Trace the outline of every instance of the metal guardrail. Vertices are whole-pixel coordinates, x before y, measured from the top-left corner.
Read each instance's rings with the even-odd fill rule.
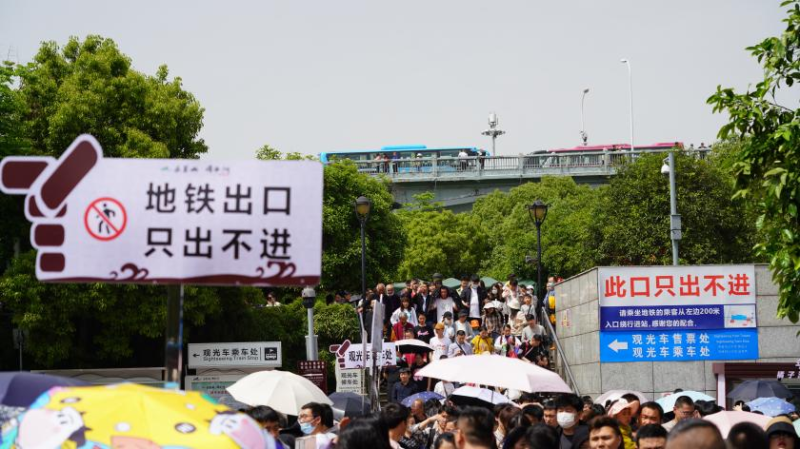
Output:
[[[541,307],[541,313],[542,321],[546,322],[546,330],[556,346],[558,354],[567,375],[571,387],[576,395],[580,396],[580,392],[562,347],[555,331],[550,321],[548,312],[546,307]]]
[[[398,182],[408,182],[432,180],[453,180],[483,178],[538,177],[549,175],[590,175],[599,176],[615,174],[618,168],[634,160],[641,155],[657,152],[653,150],[644,150],[626,151],[601,151],[576,154],[549,153],[515,156],[473,157],[460,158],[456,157],[440,157],[405,159],[397,159],[385,161],[355,161],[359,171],[378,176],[387,176]],[[706,159],[710,149],[681,150],[685,153],[700,159]]]

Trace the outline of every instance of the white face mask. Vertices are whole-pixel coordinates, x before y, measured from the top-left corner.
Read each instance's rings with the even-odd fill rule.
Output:
[[[575,413],[563,412],[557,412],[557,421],[559,425],[563,428],[569,429],[575,425],[577,420],[577,416]]]

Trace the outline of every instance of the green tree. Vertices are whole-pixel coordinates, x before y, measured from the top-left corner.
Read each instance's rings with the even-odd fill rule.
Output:
[[[786,317],[796,323],[800,317],[800,217],[797,212],[800,201],[800,108],[793,109],[779,104],[776,98],[800,80],[800,0],[788,0],[781,5],[787,7],[786,29],[781,36],[767,38],[760,43],[747,49],[764,66],[764,78],[741,94],[730,88],[717,87],[717,92],[708,99],[715,112],[727,112],[730,120],[719,131],[720,139],[741,138],[742,147],[732,171],[736,180],[737,196],[757,205],[759,214],[758,225],[762,236],[756,248],[759,253],[767,258],[774,281],[778,284],[780,296],[777,313],[778,318]]]
[[[319,160],[314,155],[307,155],[297,152],[290,152],[285,154],[267,144],[265,144],[256,151],[256,158],[260,160]]]
[[[91,35],[82,41],[73,36],[62,49],[54,42],[43,43],[33,62],[19,68],[17,72],[21,80],[19,93],[25,106],[23,124],[35,154],[59,156],[80,133],[93,134],[103,146],[105,157],[120,157],[196,158],[207,151],[207,145],[197,136],[202,126],[204,110],[191,93],[183,90],[180,77],[168,81],[168,68],[163,64],[155,76],[148,76],[131,68],[131,60],[119,50],[113,40]]]
[[[29,150],[28,142],[24,137],[21,117],[24,110],[24,105],[17,90],[13,88],[14,80],[14,67],[8,63],[0,64],[0,158],[12,155],[26,155]],[[10,263],[15,251],[20,248],[20,244],[28,239],[28,226],[21,213],[22,209],[23,198],[0,194],[0,274],[4,271]]]
[[[525,255],[532,255],[535,259],[537,247],[535,226],[530,218],[527,206],[539,198],[550,206],[542,230],[542,250],[543,279],[549,274],[566,277],[580,272],[595,265],[597,241],[595,230],[598,200],[601,191],[582,185],[578,185],[569,177],[545,177],[539,182],[529,182],[506,193],[497,191],[477,201],[473,209],[471,221],[478,223],[488,233],[491,252],[483,263],[484,273],[498,279],[505,279],[508,274],[513,272],[520,278],[536,278],[536,264],[525,264]]]
[[[361,254],[360,225],[354,211],[354,202],[360,196],[365,196],[372,201],[372,209],[366,227],[366,277],[368,286],[378,282],[392,279],[402,259],[406,236],[400,219],[392,211],[394,207],[394,200],[388,188],[388,181],[374,178],[359,172],[351,161],[342,161],[325,166],[324,173],[322,281],[320,286],[324,290],[347,289],[353,291],[360,291],[361,281]]]
[[[604,194],[597,218],[602,224],[599,263],[613,265],[659,265],[671,263],[671,242],[669,233],[670,195],[668,178],[660,173],[664,154],[641,155],[634,163],[626,164],[610,182]],[[701,160],[676,151],[676,180],[678,212],[682,219],[682,239],[679,244],[681,263],[692,264],[733,263],[753,262],[754,223],[749,220],[743,202],[732,200],[733,188],[729,176],[710,160]]]
[[[90,35],[83,41],[72,37],[62,49],[53,42],[44,43],[31,63],[13,69],[3,65],[0,76],[0,155],[19,154],[59,156],[77,135],[88,132],[96,136],[108,157],[154,157],[195,158],[206,151],[206,145],[197,136],[202,124],[203,110],[192,95],[182,89],[180,77],[169,81],[166,67],[162,66],[154,77],[132,70],[130,59],[120,52],[112,40]],[[13,313],[13,325],[29,331],[31,335],[26,354],[34,367],[55,367],[68,363],[73,367],[152,365],[162,363],[165,291],[163,287],[95,284],[46,284],[37,282],[34,273],[34,254],[28,242],[29,226],[23,215],[20,198],[4,196],[0,200],[0,255],[3,269],[10,265],[0,280],[0,295],[3,311]],[[207,288],[186,288],[187,335],[194,325],[203,325],[206,314],[217,311],[221,292]],[[9,265],[7,261],[18,245],[22,254]],[[17,363],[3,357],[0,364],[14,362],[13,369]],[[11,329],[0,329],[3,339]],[[19,87],[14,89],[14,76],[19,79]]]
[[[422,203],[413,210],[402,211],[398,214],[401,218],[407,237],[403,259],[398,270],[398,276],[401,280],[416,277],[426,279],[436,272],[442,273],[447,277],[458,277],[478,273],[482,262],[489,250],[488,237],[482,227],[474,221],[471,213],[455,214],[451,211],[432,209],[425,196],[421,196]]]

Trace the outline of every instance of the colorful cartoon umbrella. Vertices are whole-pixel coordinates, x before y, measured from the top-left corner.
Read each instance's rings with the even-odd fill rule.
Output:
[[[56,386],[64,387],[73,386],[88,386],[88,383],[77,379],[49,375],[26,372],[0,372],[0,404],[15,407],[27,407],[33,403],[41,394]]]
[[[153,449],[165,447],[275,448],[274,440],[264,432],[256,422],[246,415],[234,412],[202,393],[158,389],[134,384],[125,383],[105,386],[54,388],[41,395],[28,410],[16,418],[16,423],[3,431],[0,448],[29,447],[51,448],[84,447],[108,449],[133,447]]]
[[[713,401],[716,399],[702,392],[688,390],[671,394],[667,396],[660,398],[656,401],[661,406],[665,413],[671,412],[677,399],[682,396],[687,396],[694,401],[702,400],[705,401]]]
[[[795,411],[796,407],[792,404],[780,398],[772,397],[765,398],[759,398],[747,403],[747,404],[751,409],[751,411],[761,411],[764,415],[772,417],[778,416],[778,415]]]
[[[755,380],[750,379],[743,382],[731,391],[726,397],[738,400],[751,401],[757,398],[777,397],[780,398],[789,398],[793,396],[792,392],[785,386],[776,380],[763,380],[759,379]]]

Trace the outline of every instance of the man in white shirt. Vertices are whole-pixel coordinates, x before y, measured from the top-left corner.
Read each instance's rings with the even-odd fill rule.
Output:
[[[447,355],[447,352],[451,344],[451,342],[448,338],[444,336],[444,324],[440,322],[436,324],[434,330],[435,336],[431,338],[429,343],[434,349],[432,356],[432,361],[439,360],[440,356]]]
[[[436,298],[435,305],[437,312],[437,322],[442,322],[444,313],[448,311],[453,312],[455,308],[455,304],[452,297],[450,297],[449,290],[446,286],[441,286],[438,293],[439,293],[438,297]]]

